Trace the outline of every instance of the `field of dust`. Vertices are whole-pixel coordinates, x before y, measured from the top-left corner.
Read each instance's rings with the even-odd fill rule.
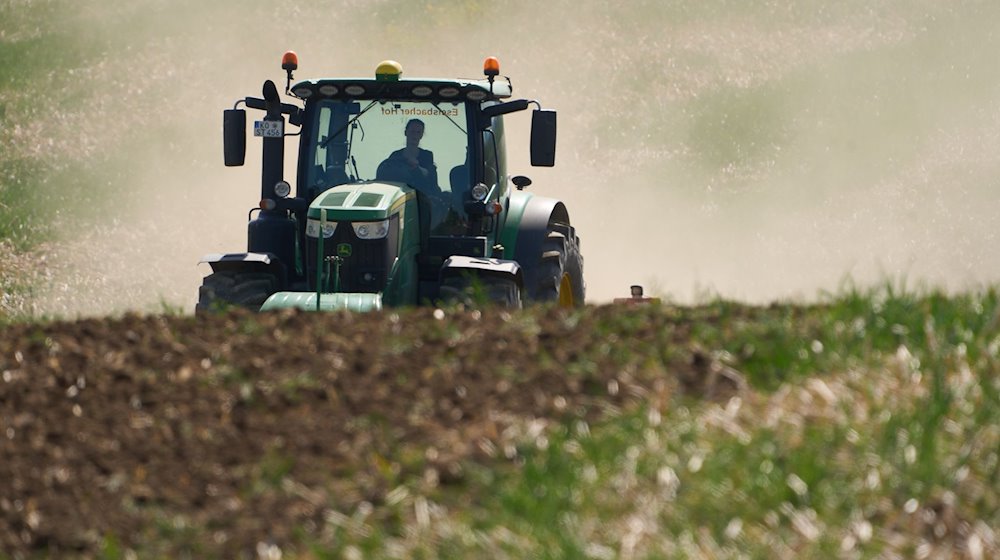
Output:
[[[369,75],[380,59],[397,58],[408,76],[476,76],[485,55],[498,56],[517,93],[560,111],[560,145],[555,169],[531,169],[526,162],[527,116],[508,118],[512,172],[533,176],[532,192],[564,199],[582,236],[589,300],[604,303],[639,282],[654,294],[683,303],[714,295],[754,302],[813,298],[850,282],[864,285],[892,280],[959,291],[993,283],[1000,275],[1000,257],[993,249],[1000,213],[995,193],[1000,165],[1000,73],[992,59],[1000,41],[991,24],[1000,13],[992,3],[888,0],[880,3],[799,1],[632,2],[622,6],[558,1],[541,6],[522,2],[425,3],[332,1],[259,6],[142,0],[122,7],[94,1],[24,0],[0,3],[0,40],[8,86],[0,87],[4,173],[0,181],[0,229],[28,229],[20,250],[39,263],[34,277],[6,290],[6,307],[34,315],[89,316],[133,310],[192,309],[204,267],[196,264],[203,254],[243,249],[246,217],[259,193],[259,152],[252,138],[246,168],[225,169],[221,157],[221,111],[243,96],[258,94],[263,79],[283,80],[279,59],[287,48],[298,51],[302,65],[295,77]],[[38,171],[26,179],[23,161]],[[286,150],[291,170],[295,140]]]

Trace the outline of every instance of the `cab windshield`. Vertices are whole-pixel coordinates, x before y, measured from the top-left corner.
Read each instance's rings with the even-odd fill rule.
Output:
[[[359,181],[394,181],[407,184],[426,196],[421,199],[430,201],[433,211],[432,223],[436,226],[451,218],[461,221],[464,217],[463,197],[470,187],[470,171],[466,161],[469,141],[465,103],[400,102],[321,100],[313,114],[313,132],[306,154],[310,164],[306,174],[306,184],[310,198],[335,185]]]

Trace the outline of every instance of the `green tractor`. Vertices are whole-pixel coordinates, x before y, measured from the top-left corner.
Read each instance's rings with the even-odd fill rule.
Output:
[[[532,113],[530,154],[532,166],[554,166],[557,115],[531,100],[511,100],[511,80],[499,77],[499,62],[487,57],[482,80],[403,79],[400,64],[389,60],[379,65],[373,78],[319,79],[291,84],[298,62],[294,52],[286,52],[281,65],[288,75],[285,92],[301,104],[283,103],[272,80],[264,82],[262,98],[245,97],[223,115],[225,165],[243,166],[246,150],[246,107],[263,111],[263,119],[254,122],[253,134],[263,143],[260,207],[250,210],[247,252],[208,255],[201,261],[210,265],[213,273],[203,279],[196,311],[203,312],[231,305],[266,311],[286,308],[365,311],[397,306],[482,301],[517,308],[525,302],[549,302],[568,307],[583,305],[585,290],[580,242],[563,202],[526,193],[530,178],[508,175],[503,116],[538,106]],[[283,175],[285,136],[298,136],[298,164],[295,197]]]

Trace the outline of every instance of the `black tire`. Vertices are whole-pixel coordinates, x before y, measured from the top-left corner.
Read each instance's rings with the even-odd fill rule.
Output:
[[[559,223],[550,223],[547,229],[546,238],[543,242],[540,258],[540,272],[535,292],[537,301],[555,303],[562,307],[576,307],[584,305],[585,287],[583,276],[583,259],[580,249],[580,240],[571,226]]]
[[[204,278],[203,283],[199,290],[199,300],[196,306],[196,313],[202,313],[219,311],[229,307],[241,307],[255,311],[259,310],[266,299],[277,290],[277,280],[274,275],[266,273],[228,272],[216,272]]]

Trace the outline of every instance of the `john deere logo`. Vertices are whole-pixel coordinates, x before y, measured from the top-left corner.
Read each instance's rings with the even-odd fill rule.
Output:
[[[352,245],[345,243],[340,243],[337,247],[337,255],[344,258],[352,256]]]

